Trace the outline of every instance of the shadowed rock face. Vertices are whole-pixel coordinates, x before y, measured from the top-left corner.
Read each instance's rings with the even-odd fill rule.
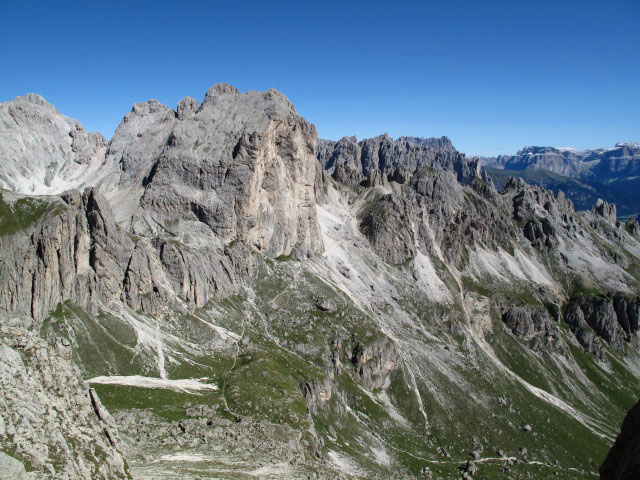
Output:
[[[640,478],[640,402],[638,402],[629,412],[622,424],[621,431],[607,457],[600,468],[600,476],[601,480],[635,480]]]
[[[117,225],[107,201],[96,189],[90,188],[83,193],[71,192],[32,204],[45,211],[39,225],[32,225],[8,236],[0,236],[0,309],[29,315],[36,319],[42,319],[60,303],[69,300],[89,308],[98,303],[108,306],[115,302],[125,304],[133,309],[153,313],[158,311],[166,301],[179,310],[204,305],[209,299],[226,297],[237,290],[237,283],[234,272],[251,267],[251,256],[242,254],[237,256],[233,253],[242,247],[219,250],[204,250],[185,249],[179,252],[176,244],[160,238],[152,239],[131,236]],[[19,199],[4,203],[14,209]],[[184,299],[184,304],[175,300],[179,296]]]
[[[572,299],[567,304],[565,310],[565,320],[574,332],[582,345],[589,351],[595,352],[601,350],[594,333],[604,340],[612,347],[619,351],[623,352],[627,344],[637,338],[639,328],[640,304],[638,297],[619,294],[611,296],[584,296]]]

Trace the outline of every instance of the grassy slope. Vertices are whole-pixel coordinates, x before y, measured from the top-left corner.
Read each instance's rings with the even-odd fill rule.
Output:
[[[302,433],[312,426],[324,439],[324,454],[334,450],[350,456],[369,477],[389,475],[390,469],[377,463],[370,447],[382,448],[399,463],[393,469],[416,475],[426,465],[447,478],[456,478],[459,466],[469,458],[472,437],[480,437],[485,449],[483,456],[497,457],[498,449],[517,457],[521,448],[528,449],[528,459],[551,463],[554,459],[563,467],[594,472],[609,447],[609,440],[602,439],[563,412],[534,396],[513,378],[497,373],[492,361],[464,346],[464,341],[453,333],[451,377],[431,367],[429,358],[417,356],[414,360],[429,380],[429,386],[418,376],[417,383],[430,424],[426,429],[405,369],[394,370],[386,392],[400,414],[411,423],[405,427],[394,420],[377,395],[383,392],[365,392],[350,362],[347,340],[352,337],[365,344],[383,336],[375,320],[322,280],[301,269],[299,263],[284,260],[263,262],[255,283],[256,298],[234,297],[199,310],[194,314],[245,337],[241,345],[229,344],[222,347],[212,339],[210,348],[180,350],[166,366],[169,378],[210,377],[221,390],[197,397],[197,402],[212,405],[222,417],[247,416],[290,425]],[[73,336],[76,358],[88,377],[105,374],[143,374],[157,377],[154,349],[136,349],[135,332],[116,317],[105,312],[93,316],[72,305],[61,305],[43,325],[48,336]],[[490,341],[500,361],[532,385],[551,391],[575,405],[577,399],[561,388],[565,379],[547,354],[534,354],[499,323],[495,321]],[[605,372],[593,358],[572,347],[570,353],[585,374],[607,398],[606,417],[612,431],[640,392],[635,378],[618,359],[614,359],[615,378]],[[195,400],[191,394],[111,385],[96,386],[107,408],[149,408],[166,420],[178,420],[184,416],[184,404]],[[313,379],[322,381],[327,375],[333,339],[343,339],[339,353],[342,367],[331,399],[310,419],[300,385]],[[408,294],[402,306],[413,321],[442,337],[452,325],[437,320],[453,312],[436,312],[428,301]],[[161,329],[180,333],[186,342],[205,339],[202,321],[186,316],[163,322]],[[517,464],[509,467],[513,473],[533,472],[537,478],[559,474],[559,478],[584,478],[577,472],[544,466]],[[314,305],[317,295],[331,296],[338,306],[335,312],[320,312]],[[504,466],[500,461],[479,464],[482,475],[492,475]],[[499,394],[509,399],[506,406],[498,404]],[[425,348],[442,348],[423,339]],[[523,424],[532,424],[533,432],[522,431]],[[442,456],[440,446],[446,448],[452,457]],[[483,289],[470,283],[467,288]]]

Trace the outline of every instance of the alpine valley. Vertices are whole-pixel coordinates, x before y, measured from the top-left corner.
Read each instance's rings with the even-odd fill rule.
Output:
[[[608,188],[637,179],[640,169],[638,146],[630,143],[591,152],[525,150],[513,158],[469,159],[444,138],[389,138],[318,140],[316,130],[278,90],[242,93],[227,84],[216,84],[200,102],[187,96],[173,110],[154,100],[135,104],[109,141],[62,114],[40,96],[31,93],[0,106],[0,470],[20,479],[234,479],[587,478],[639,479],[640,404],[628,413],[640,397],[640,224],[617,219],[616,193],[592,195],[595,184]],[[593,188],[577,209],[560,186],[551,192],[509,172],[532,171],[531,164]],[[624,201],[624,214],[637,212],[638,189]]]

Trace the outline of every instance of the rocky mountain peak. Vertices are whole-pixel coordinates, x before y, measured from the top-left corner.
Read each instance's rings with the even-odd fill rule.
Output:
[[[177,110],[178,119],[182,120],[196,113],[198,109],[199,105],[197,100],[189,96],[187,96],[178,103]]]
[[[632,141],[625,141],[623,142],[619,142],[615,144],[615,147],[618,148],[628,147],[629,148],[640,148],[640,144],[637,143]]]
[[[227,95],[238,95],[239,91],[234,87],[228,84],[224,83],[217,83],[209,88],[207,92],[203,101],[203,104],[213,100],[217,97]]]
[[[143,117],[157,112],[170,110],[169,108],[160,102],[154,99],[151,99],[144,102],[139,102],[134,104],[130,112],[136,115],[136,116]]]
[[[599,198],[593,208],[592,212],[602,217],[610,223],[615,224],[617,219],[616,204],[611,204]]]
[[[42,97],[35,94],[29,94],[7,102],[0,104],[0,181],[0,187],[17,192],[31,194],[56,194],[71,188],[77,188],[95,176],[102,164],[107,143],[101,134],[86,131],[78,121],[60,114],[56,108]]]
[[[29,104],[38,106],[46,108],[53,111],[58,112],[54,105],[50,103],[40,95],[35,93],[29,93],[25,95],[17,97],[13,102],[17,104]]]

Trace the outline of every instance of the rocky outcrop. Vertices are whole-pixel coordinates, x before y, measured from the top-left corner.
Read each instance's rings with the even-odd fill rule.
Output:
[[[577,228],[577,221],[572,203],[566,197],[561,191],[556,196],[549,190],[530,185],[520,178],[510,178],[502,192],[505,198],[510,199],[513,219],[522,229],[522,233],[532,246],[539,249],[552,249],[558,245],[558,237],[562,234],[575,237]]]
[[[640,477],[640,401],[628,412],[622,424],[621,431],[599,470],[601,480],[634,480]]]
[[[633,218],[630,218],[625,225],[625,229],[626,229],[628,233],[637,238],[640,238],[640,224],[637,219]]]
[[[580,342],[587,350],[597,354],[601,351],[596,336],[601,338],[618,351],[624,352],[626,345],[637,337],[639,328],[640,308],[640,298],[621,294],[603,296],[580,296],[572,299],[565,307],[564,318]]]
[[[385,338],[373,342],[373,343],[365,345],[352,338],[352,344],[351,361],[364,386],[371,390],[382,387],[391,371],[398,367],[399,357],[397,352],[391,340]]]
[[[599,358],[604,358],[604,345],[601,339],[589,325],[585,319],[584,314],[582,310],[577,302],[571,302],[564,308],[564,320],[570,327],[577,340],[587,352]]]
[[[333,375],[328,375],[324,380],[312,379],[302,384],[301,389],[303,395],[309,412],[316,415],[321,411],[326,403],[331,399],[335,386],[333,383]]]
[[[121,453],[117,429],[95,393],[90,391],[81,379],[79,373],[69,362],[62,350],[68,348],[63,345],[52,347],[26,327],[30,324],[30,319],[17,317],[3,317],[0,330],[0,449],[29,467],[30,478],[48,479],[71,478],[92,480],[103,479],[130,478],[127,466]]]
[[[559,331],[545,311],[531,306],[514,306],[503,309],[502,316],[502,320],[507,327],[511,330],[514,335],[528,342],[532,349],[536,350],[545,349],[555,349],[562,345],[561,335]]]
[[[616,208],[615,204],[611,204],[601,199],[598,199],[592,210],[593,213],[600,216],[610,223],[615,225],[617,221],[617,215]]]
[[[0,188],[24,194],[57,194],[71,188],[77,188],[95,180],[97,175],[107,173],[102,170],[106,148],[106,141],[101,134],[86,131],[79,122],[59,113],[54,106],[37,94],[29,94],[0,104]]]

